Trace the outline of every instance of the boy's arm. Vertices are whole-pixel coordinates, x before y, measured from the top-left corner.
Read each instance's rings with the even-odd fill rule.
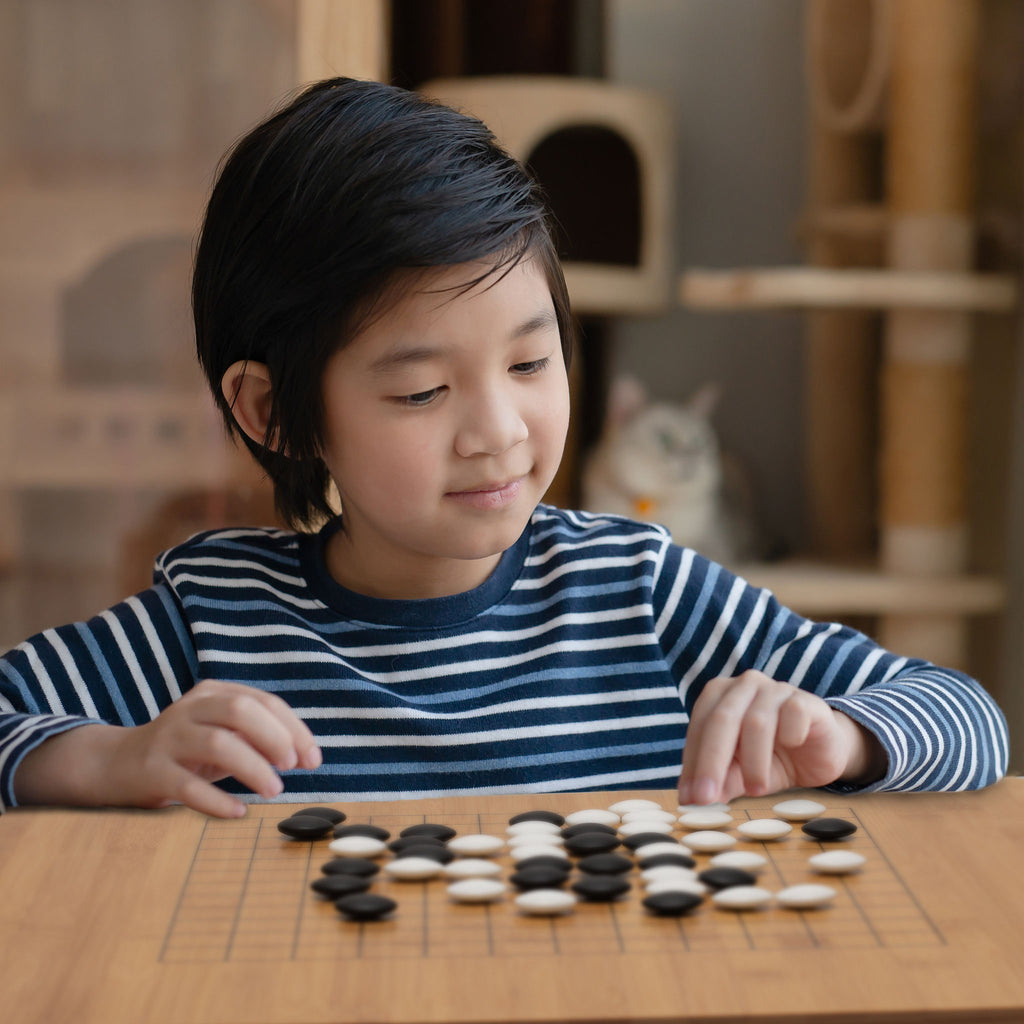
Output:
[[[244,805],[210,783],[230,775],[266,799],[282,791],[276,770],[319,766],[319,752],[309,730],[280,697],[244,685],[209,680],[195,683],[200,669],[187,622],[170,586],[160,583],[86,622],[45,631],[0,658],[0,807],[31,803],[152,807],[178,801],[210,814],[231,816],[243,812]]]
[[[851,757],[867,757],[870,768],[863,773],[836,763],[833,777],[815,783],[839,790],[967,790],[992,784],[1006,772],[1008,740],[1005,718],[994,701],[977,682],[962,673],[888,652],[860,633],[836,623],[814,623],[783,607],[769,592],[753,587],[715,564],[670,545],[664,552],[653,605],[658,619],[661,644],[680,682],[680,692],[688,713],[701,717],[698,705],[706,688],[719,678],[734,681],[749,671],[788,687],[773,699],[795,697],[794,709],[813,705],[816,724],[830,734],[829,742],[845,744]],[[697,760],[692,743],[694,721],[686,738],[691,760]],[[743,726],[737,729],[735,751],[740,749]]]
[[[178,802],[210,815],[233,818],[244,813],[244,804],[211,783],[230,774],[264,799],[273,799],[283,788],[276,770],[313,769],[320,765],[320,755],[312,734],[280,697],[238,684],[203,681],[149,723],[131,728],[92,722],[51,737],[25,755],[14,782],[14,794],[19,804],[157,807]]]
[[[694,705],[688,729],[679,786],[680,803],[726,802],[740,795],[758,796],[795,787],[822,787],[838,781],[855,788],[875,784],[887,774],[888,756],[875,736],[813,694],[755,671],[748,671],[737,677],[712,679],[704,688]]]

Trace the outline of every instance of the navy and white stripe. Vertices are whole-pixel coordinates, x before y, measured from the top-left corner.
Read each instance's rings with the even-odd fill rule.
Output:
[[[0,658],[0,802],[14,805],[14,772],[25,753],[48,737],[91,719],[126,725],[145,723],[202,678],[238,681],[280,694],[318,736],[326,761],[316,772],[286,772],[283,800],[398,798],[477,793],[673,787],[678,776],[689,713],[707,680],[755,668],[818,694],[875,733],[889,754],[889,772],[871,790],[969,789],[991,784],[1006,771],[1007,735],[1003,715],[976,682],[961,674],[890,654],[844,626],[810,622],[696,553],[676,547],[658,526],[540,507],[523,536],[481,588],[435,601],[384,601],[347,592],[328,576],[322,545],[338,522],[313,537],[272,530],[224,530],[204,534],[160,556],[151,588],[87,622],[46,631]]]

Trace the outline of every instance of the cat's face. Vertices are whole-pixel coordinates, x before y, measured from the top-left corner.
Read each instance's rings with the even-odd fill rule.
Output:
[[[614,475],[630,492],[647,494],[654,498],[683,491],[699,496],[717,487],[720,479],[720,461],[716,436],[707,419],[684,408],[655,403],[641,410],[621,426],[614,441],[611,454]]]

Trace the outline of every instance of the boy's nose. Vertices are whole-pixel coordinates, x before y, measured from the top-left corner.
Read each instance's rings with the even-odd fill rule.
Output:
[[[529,431],[519,411],[514,404],[502,400],[493,392],[466,406],[455,441],[456,453],[464,457],[483,454],[496,456],[527,439]]]

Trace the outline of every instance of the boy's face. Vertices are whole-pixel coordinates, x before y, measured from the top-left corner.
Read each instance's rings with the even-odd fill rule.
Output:
[[[482,271],[480,263],[441,268],[421,279],[327,363],[323,380],[325,415],[324,458],[341,496],[344,524],[327,549],[328,567],[336,580],[358,592],[380,597],[423,598],[458,593],[478,585],[490,574],[504,550],[515,543],[552,480],[562,454],[569,414],[567,377],[553,304],[545,275],[535,261],[528,258],[503,276],[493,275],[469,291],[459,290]]]

